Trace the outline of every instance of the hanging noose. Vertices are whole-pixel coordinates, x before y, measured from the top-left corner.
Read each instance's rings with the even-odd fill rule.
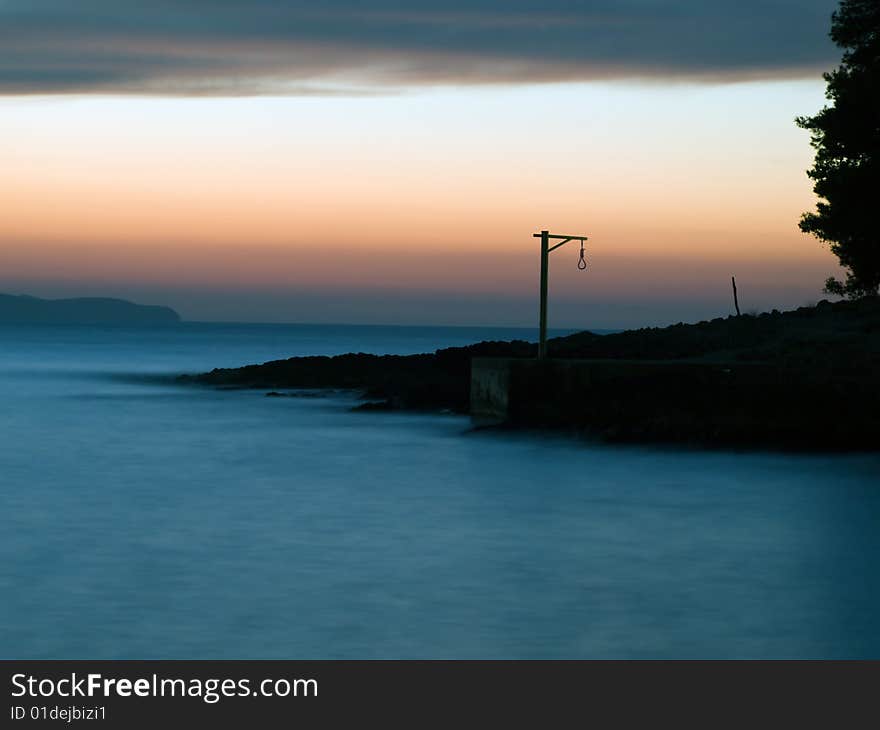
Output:
[[[579,258],[577,266],[579,270],[584,270],[588,267],[585,258],[585,250],[583,241],[581,241],[581,245]]]

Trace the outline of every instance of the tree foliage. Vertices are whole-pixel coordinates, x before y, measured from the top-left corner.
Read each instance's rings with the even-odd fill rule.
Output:
[[[826,283],[826,292],[855,298],[878,293],[880,285],[880,0],[843,0],[832,17],[831,38],[844,51],[840,67],[823,76],[827,83],[826,98],[832,103],[813,116],[797,118],[797,124],[811,133],[811,144],[816,150],[814,164],[807,174],[814,182],[814,191],[820,199],[815,212],[804,213],[800,222],[801,230],[829,243],[832,251],[847,270],[845,283],[831,277]]]

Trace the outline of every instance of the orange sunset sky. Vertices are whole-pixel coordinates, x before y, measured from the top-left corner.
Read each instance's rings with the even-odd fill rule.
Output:
[[[0,95],[0,291],[51,297],[107,295],[173,306],[188,320],[534,325],[539,254],[532,233],[540,230],[589,235],[587,273],[576,271],[577,247],[572,242],[551,256],[551,325],[559,327],[621,327],[725,316],[731,312],[730,275],[736,275],[743,311],[796,307],[819,299],[824,278],[838,272],[835,258],[818,242],[798,232],[798,217],[816,204],[806,172],[812,157],[807,134],[794,126],[795,115],[814,113],[824,102],[820,70],[813,67],[757,78],[617,78],[407,82],[329,93],[183,95],[94,89],[60,94],[38,90]]]

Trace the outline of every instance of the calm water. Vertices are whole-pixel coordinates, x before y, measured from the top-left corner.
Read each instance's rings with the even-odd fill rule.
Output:
[[[589,446],[558,438],[468,432],[469,423],[461,417],[351,412],[348,396],[270,399],[261,393],[177,387],[133,376],[201,370],[292,355],[351,351],[416,352],[493,337],[529,337],[531,332],[428,328],[189,325],[170,330],[0,328],[0,655],[4,658],[231,658],[880,657],[880,457],[723,453]]]

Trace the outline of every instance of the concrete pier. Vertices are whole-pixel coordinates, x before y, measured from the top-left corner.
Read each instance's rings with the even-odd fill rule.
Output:
[[[645,427],[652,431],[710,429],[722,425],[726,428],[747,428],[748,419],[742,407],[780,387],[782,375],[778,368],[763,364],[599,359],[595,360],[476,358],[472,361],[470,399],[472,420],[478,425],[509,423],[597,428],[604,432],[621,428],[636,432]]]

